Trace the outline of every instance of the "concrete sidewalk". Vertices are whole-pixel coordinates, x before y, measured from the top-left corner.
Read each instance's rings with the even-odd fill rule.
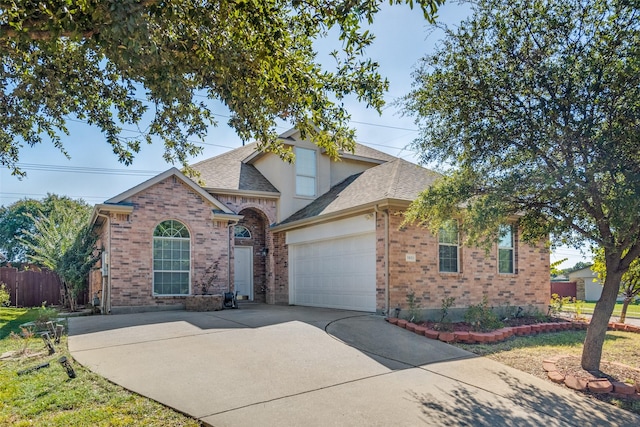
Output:
[[[215,426],[324,426],[329,425],[370,426],[461,425],[566,426],[608,425],[615,426],[640,426],[640,417],[582,396],[529,375],[440,342],[429,340],[388,324],[378,316],[337,310],[257,305],[246,305],[239,310],[205,313],[194,313],[182,311],[89,317],[70,319],[69,349],[76,361],[116,383]]]

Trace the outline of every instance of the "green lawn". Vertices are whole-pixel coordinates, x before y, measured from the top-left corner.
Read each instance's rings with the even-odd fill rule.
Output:
[[[0,308],[0,354],[25,348],[29,350],[32,357],[16,357],[0,360],[0,376],[2,383],[0,390],[0,425],[25,426],[139,426],[200,426],[199,422],[163,406],[159,403],[130,392],[85,369],[74,362],[73,366],[77,375],[75,379],[70,379],[58,360],[62,355],[72,360],[67,348],[66,335],[56,347],[56,353],[48,357],[42,339],[36,336],[26,340],[11,334],[20,332],[19,324],[34,320],[38,315],[38,309],[24,309]],[[19,376],[16,372],[47,362],[51,363],[49,367]]]
[[[640,318],[640,304],[631,303],[628,307],[627,312],[627,318]],[[594,302],[584,302],[583,309],[583,314],[592,314],[596,303]],[[576,306],[575,304],[565,304],[563,307],[563,311],[571,312],[575,312]],[[613,316],[619,316],[621,312],[622,306],[623,305],[621,302],[616,304],[613,312]]]

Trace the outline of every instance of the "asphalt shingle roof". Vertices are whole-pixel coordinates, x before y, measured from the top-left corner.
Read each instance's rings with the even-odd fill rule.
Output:
[[[192,168],[200,172],[200,179],[206,188],[269,192],[278,193],[278,191],[254,166],[243,163],[243,160],[250,155],[256,150],[257,143],[251,143],[218,156],[193,164]]]
[[[359,174],[353,175],[333,187],[326,193],[280,223],[284,224],[317,216],[335,213],[346,209],[364,205],[388,199],[411,201],[415,199],[421,191],[430,186],[442,175],[401,159],[396,158],[394,160],[369,169]]]
[[[200,178],[205,188],[269,192],[279,193],[278,191],[253,165],[242,162],[257,150],[257,143],[251,143],[215,157],[193,164],[192,168],[200,172]],[[383,152],[357,143],[353,155],[385,162],[393,161],[397,158]]]

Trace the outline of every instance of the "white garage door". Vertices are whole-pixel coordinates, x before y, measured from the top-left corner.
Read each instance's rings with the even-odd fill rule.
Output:
[[[376,295],[375,232],[303,243],[289,244],[289,254],[291,303],[298,305],[356,310],[372,312],[376,310]]]

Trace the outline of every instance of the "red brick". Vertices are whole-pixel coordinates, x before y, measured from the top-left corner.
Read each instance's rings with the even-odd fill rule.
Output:
[[[447,343],[451,343],[455,341],[455,336],[453,332],[440,332],[438,336],[438,338],[439,340]]]
[[[424,333],[424,336],[431,339],[438,339],[439,333],[438,331],[432,330],[427,329]]]
[[[416,334],[424,336],[424,334],[427,329],[425,326],[416,326],[414,329],[414,331]]]
[[[613,387],[613,392],[615,393],[627,395],[631,395],[635,393],[636,391],[635,387],[633,385],[625,384],[626,383],[616,381],[611,383]]]
[[[563,383],[565,379],[564,375],[557,371],[548,371],[547,374],[550,380],[557,383]]]
[[[572,389],[579,391],[585,391],[587,390],[588,382],[587,380],[577,378],[577,377],[571,375],[567,375],[564,381],[564,382],[566,386]]]
[[[470,339],[476,342],[480,343],[487,342],[487,338],[483,333],[477,332],[470,332]]]
[[[377,215],[376,232],[376,280],[378,284],[376,301],[378,309],[400,306],[404,312],[408,310],[407,293],[414,292],[415,302],[420,309],[440,310],[443,297],[455,297],[455,308],[465,308],[482,302],[483,296],[488,295],[490,305],[497,306],[501,305],[522,306],[531,305],[546,312],[549,296],[548,272],[549,266],[549,255],[544,241],[531,246],[519,239],[519,233],[516,233],[516,262],[517,274],[497,274],[497,248],[491,248],[488,257],[483,248],[464,247],[460,248],[460,261],[461,269],[459,273],[439,274],[437,237],[418,226],[401,224],[404,219],[400,210],[391,210],[388,216],[390,237],[388,250],[389,258],[389,278],[385,277],[385,254],[384,214]],[[415,254],[417,262],[406,262],[407,253]],[[384,283],[387,279],[389,284],[389,303],[387,303]]]
[[[454,331],[455,339],[458,342],[468,342],[470,339],[470,334],[469,332],[461,331],[456,331],[455,333]]]
[[[613,391],[613,386],[609,380],[605,379],[599,379],[595,380],[590,380],[588,383],[588,390],[593,393],[608,393]]]

